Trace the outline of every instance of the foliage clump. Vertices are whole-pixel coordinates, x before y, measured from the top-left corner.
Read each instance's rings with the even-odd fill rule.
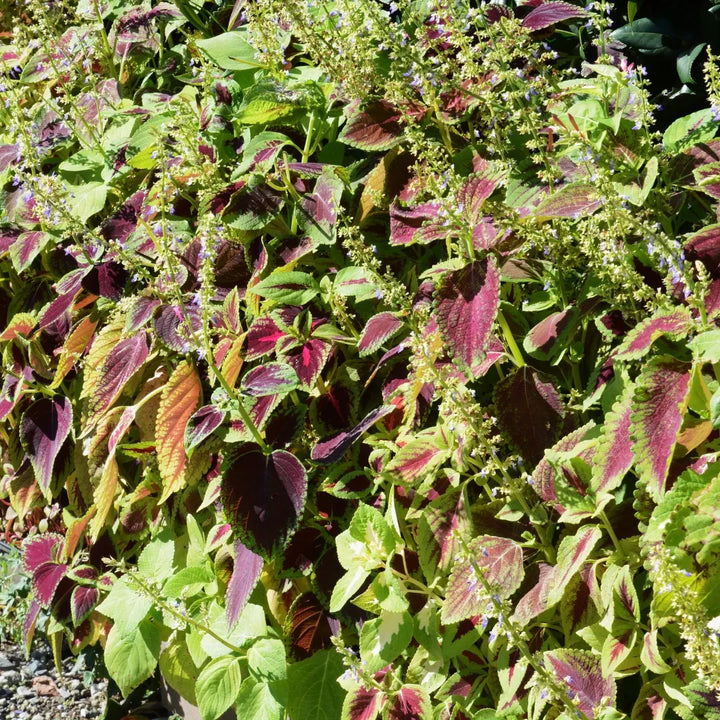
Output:
[[[55,654],[100,645],[109,673],[125,696],[157,671],[210,720],[233,706],[240,717],[305,718],[569,718],[716,717],[720,689],[718,504],[720,188],[716,57],[708,53],[704,71],[711,106],[674,119],[660,134],[646,73],[612,43],[610,3],[528,2],[309,0],[131,5],[85,1],[46,8],[32,1],[1,50],[0,201],[0,304],[2,493],[24,531],[23,557],[34,591],[24,634],[28,648],[42,609]],[[39,508],[60,507],[51,532],[32,527]]]

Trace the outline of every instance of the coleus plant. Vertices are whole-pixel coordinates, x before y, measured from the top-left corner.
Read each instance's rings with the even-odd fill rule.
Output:
[[[358,5],[264,2],[207,10],[188,5],[78,7],[77,26],[53,15],[56,48],[21,33],[3,51],[8,103],[0,153],[3,188],[2,263],[2,492],[19,518],[50,502],[62,505],[62,533],[31,536],[23,546],[36,597],[26,626],[28,647],[41,607],[51,614],[46,630],[56,653],[100,644],[109,674],[125,697],[157,670],[209,720],[233,706],[240,718],[528,718],[715,717],[718,691],[717,522],[718,332],[717,122],[711,109],[680,119],[658,137],[641,75],[602,55],[607,8],[534,0],[518,7],[364,2]],[[589,23],[601,55],[573,71],[566,40]]]

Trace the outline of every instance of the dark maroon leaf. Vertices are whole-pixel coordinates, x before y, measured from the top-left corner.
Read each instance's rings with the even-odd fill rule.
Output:
[[[540,359],[547,359],[552,355],[554,350],[559,350],[558,345],[562,345],[561,339],[566,337],[574,326],[578,316],[577,307],[571,306],[561,311],[553,313],[545,318],[532,328],[525,338],[523,345],[527,352]]]
[[[410,208],[402,208],[394,201],[390,208],[390,243],[394,245],[406,245],[416,242],[424,244],[443,238],[447,235],[447,230],[438,219],[440,207],[437,203],[427,203]]]
[[[32,575],[32,580],[33,594],[42,607],[48,608],[52,604],[59,586],[63,580],[68,567],[66,564],[53,562],[46,562],[37,567]]]
[[[234,545],[235,554],[233,570],[226,592],[226,616],[228,627],[232,629],[246,604],[261,574],[264,563],[261,557],[247,548],[239,539]]]
[[[73,590],[70,600],[71,604],[71,615],[74,625],[78,626],[87,618],[97,605],[99,601],[99,593],[97,589],[93,587],[76,586]]]
[[[270,558],[276,550],[281,549],[295,530],[304,506],[307,489],[307,477],[302,464],[291,454],[281,450],[276,451],[266,456],[257,445],[248,442],[229,455],[223,464],[221,495],[226,514],[236,536],[249,548],[266,558]]]
[[[85,290],[92,294],[104,297],[117,302],[121,297],[124,286],[128,278],[128,273],[122,266],[115,262],[111,261],[92,266],[91,270],[83,279],[82,285]]]
[[[42,398],[34,402],[23,414],[20,425],[20,439],[34,470],[37,481],[44,494],[48,493],[52,478],[54,464],[60,450],[72,427],[72,406],[67,398],[57,395],[52,398]]]
[[[268,444],[277,449],[281,449],[291,444],[303,428],[305,418],[307,411],[307,407],[303,404],[296,405],[289,403],[275,411],[272,415],[265,429],[265,438]]]
[[[496,388],[496,404],[499,427],[527,461],[534,464],[540,461],[546,448],[552,446],[561,430],[564,410],[560,397],[552,382],[544,380],[539,372],[527,366],[523,366],[502,380]]]
[[[249,361],[274,352],[278,341],[288,336],[285,327],[292,326],[293,321],[299,312],[298,308],[286,307],[270,315],[258,317],[250,327],[247,334],[247,347],[245,358]]]
[[[295,370],[303,388],[310,390],[314,387],[315,381],[322,371],[331,353],[332,345],[320,339],[310,338],[301,345],[290,348],[283,355],[283,360]]]
[[[355,415],[357,396],[354,388],[340,381],[335,383],[323,394],[313,400],[311,406],[311,415],[313,423],[322,432],[333,432],[339,428],[345,429],[350,427]]]
[[[62,120],[58,114],[51,110],[47,110],[44,114],[38,126],[37,135],[38,139],[38,143],[41,148],[49,148],[64,139],[70,137],[71,132],[67,126]]]
[[[293,657],[299,661],[309,657],[319,650],[332,648],[331,638],[333,634],[330,615],[313,593],[307,592],[297,598],[290,609],[286,623],[289,630],[290,650]]]
[[[184,443],[186,452],[188,452],[196,447],[209,436],[218,428],[224,419],[225,413],[217,407],[213,405],[208,405],[198,409],[188,420],[184,437]]]
[[[244,188],[233,196],[223,212],[223,217],[230,226],[242,230],[259,230],[266,226],[278,213],[283,203],[283,196],[279,193],[266,185],[260,185],[250,190]]]
[[[403,135],[402,114],[388,100],[377,100],[361,107],[359,103],[352,105],[349,109],[349,117],[338,138],[340,142],[359,149],[373,152],[387,150],[398,144],[401,140]]]
[[[498,179],[496,178],[474,175],[469,177],[458,193],[458,201],[463,208],[466,215],[471,221],[480,222],[483,218],[482,208],[485,200],[491,195],[498,185]]]
[[[101,379],[91,399],[90,406],[90,413],[96,417],[108,409],[121,393],[129,379],[143,366],[148,356],[148,348],[145,332],[139,332],[131,337],[120,341],[110,352],[104,362],[100,374]]]
[[[396,317],[395,313],[387,312],[383,312],[374,316],[368,321],[358,342],[358,350],[361,357],[374,352],[389,339],[395,335],[403,325],[403,321]]]
[[[551,0],[540,5],[531,11],[523,20],[523,26],[533,31],[541,30],[564,20],[586,17],[588,13],[582,8],[560,0]]]
[[[311,452],[311,459],[315,462],[322,464],[330,464],[341,458],[347,451],[361,436],[367,430],[380,419],[394,410],[394,406],[385,405],[372,411],[352,429],[341,432],[329,439],[317,443]]]
[[[467,368],[480,364],[485,358],[492,328],[499,305],[500,273],[494,257],[490,256],[487,260],[473,262],[458,271],[448,273],[444,276],[436,294],[437,317],[442,336],[451,351],[453,358]]]
[[[54,300],[47,308],[40,319],[38,326],[42,329],[48,327],[57,321],[69,311],[74,301],[77,290],[62,295]]]
[[[139,190],[129,197],[119,210],[117,211],[104,222],[100,229],[100,231],[104,238],[108,240],[114,239],[121,243],[125,242],[130,234],[136,229],[138,217],[142,208],[144,201],[147,196],[147,191],[143,190]]]
[[[716,276],[720,267],[720,224],[714,224],[706,227],[690,236],[684,246],[685,258],[693,262],[698,260],[703,263],[712,276]]]
[[[193,333],[198,332],[202,324],[200,309],[194,305],[185,305],[185,314],[178,305],[165,305],[154,321],[154,329],[159,339],[173,350],[183,353],[189,352],[192,348],[191,341]],[[192,329],[192,334],[186,324],[185,316],[186,314],[190,321]]]
[[[20,228],[6,228],[4,229],[0,229],[0,255],[8,251],[15,242],[21,233]]]

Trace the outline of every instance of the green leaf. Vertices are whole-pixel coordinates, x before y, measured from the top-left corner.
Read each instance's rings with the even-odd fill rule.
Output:
[[[131,587],[131,580],[125,576],[115,582],[109,594],[99,606],[95,609],[115,621],[113,629],[123,635],[134,633],[152,607],[152,599]]]
[[[412,616],[408,613],[382,612],[378,618],[366,621],[360,632],[360,655],[368,673],[374,673],[392,662],[408,647],[413,635],[413,623]]]
[[[379,511],[362,502],[358,507],[350,523],[349,528],[336,537],[336,547],[340,563],[347,570],[351,570],[357,567],[370,570],[381,565],[395,550],[397,539],[396,534]]]
[[[341,657],[335,650],[321,650],[306,660],[290,665],[288,669],[288,685],[293,691],[289,693],[287,711],[292,720],[336,720],[341,716],[343,701],[345,693],[337,681],[346,669]]]
[[[222,69],[227,70],[249,70],[253,72],[264,66],[255,60],[256,49],[247,42],[245,30],[240,30],[224,33],[208,39],[199,40],[195,43],[209,59]]]
[[[353,596],[360,588],[370,573],[361,566],[356,566],[343,575],[335,584],[332,593],[329,606],[330,612],[338,612]]]
[[[174,599],[182,596],[189,597],[196,594],[202,590],[205,585],[215,580],[215,576],[211,569],[205,566],[191,566],[182,569],[178,572],[169,578],[163,587],[162,592],[166,597]]]
[[[269,685],[252,677],[248,677],[243,681],[235,703],[235,711],[238,718],[245,718],[255,720],[285,720],[285,708],[273,694]]]
[[[702,51],[706,48],[707,43],[699,43],[678,55],[676,61],[676,65],[678,76],[683,84],[689,85],[693,85],[695,81],[692,76],[692,69],[695,62]]]
[[[101,182],[90,182],[78,186],[68,185],[67,188],[69,193],[68,200],[68,207],[74,217],[83,222],[87,221],[90,217],[103,209],[105,205],[107,193],[107,188],[105,184]]]
[[[156,581],[162,581],[169,577],[173,571],[175,544],[171,536],[166,533],[162,533],[145,546],[138,559],[137,568],[139,573],[146,578]]]
[[[168,684],[184,698],[194,705],[197,704],[195,689],[199,671],[188,649],[185,634],[176,634],[160,653],[159,664],[160,671]]]
[[[250,602],[244,607],[231,632],[228,627],[225,608],[214,602],[203,619],[214,633],[236,647],[245,647],[257,638],[265,637],[267,633],[267,627],[263,608]],[[209,635],[203,633],[201,641],[201,648],[211,657],[218,657],[228,653],[228,647]]]
[[[108,636],[104,654],[104,661],[110,675],[117,684],[125,698],[131,691],[152,675],[157,664],[160,651],[161,639],[158,627],[149,621],[144,621],[133,630],[125,634],[121,632],[117,625],[113,626]]]
[[[256,285],[247,290],[266,299],[274,300],[285,305],[304,305],[314,298],[319,293],[319,288],[313,276],[307,273],[295,271],[281,271],[273,273]]]
[[[196,695],[201,715],[203,720],[215,720],[236,701],[241,685],[240,658],[224,655],[210,661],[201,671],[198,677],[196,687]]]
[[[284,643],[280,639],[263,638],[255,642],[248,651],[247,657],[249,670],[257,680],[268,682],[285,680],[287,676],[287,661]]]
[[[701,363],[710,363],[714,364],[720,362],[720,330],[707,330],[700,333],[692,340],[691,345],[694,357]]]
[[[663,143],[665,150],[671,153],[679,153],[693,145],[705,142],[715,137],[718,125],[711,108],[706,108],[675,120],[665,131],[663,135]]]

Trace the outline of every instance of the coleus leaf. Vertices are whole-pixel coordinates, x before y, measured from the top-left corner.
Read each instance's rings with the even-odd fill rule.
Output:
[[[603,607],[596,578],[596,572],[594,564],[586,563],[570,580],[566,586],[560,605],[560,617],[563,630],[568,637],[574,634],[581,628],[589,625],[599,619],[598,609]]]
[[[523,366],[501,381],[496,388],[496,403],[499,427],[528,462],[537,463],[542,457],[545,449],[553,444],[562,426],[564,408],[559,395],[552,382],[543,380],[543,376],[536,370],[527,366]]]
[[[650,360],[642,370],[636,384],[633,400],[633,411],[631,417],[631,431],[634,441],[633,447],[638,475],[647,485],[652,498],[658,502],[664,494],[665,482],[675,446],[677,435],[681,426],[691,378],[690,366],[675,360],[661,357]]]
[[[534,211],[534,215],[541,218],[576,218],[594,213],[601,205],[596,188],[592,185],[578,182],[569,184],[562,187],[554,193],[546,197],[537,207]]]
[[[403,327],[404,323],[393,312],[382,312],[369,319],[358,342],[358,349],[360,357],[363,357],[374,352],[388,340],[396,334]]]
[[[385,702],[385,695],[378,689],[374,687],[368,688],[362,685],[350,690],[346,696],[343,705],[341,720],[375,720],[380,712]]]
[[[558,650],[549,651],[544,654],[546,667],[556,676],[557,681],[567,688],[567,692],[574,701],[578,703],[578,710],[590,718],[594,718],[598,709],[602,708],[603,699],[612,707],[615,703],[616,686],[614,677],[610,675],[604,678],[601,668],[600,659],[594,656],[590,652],[563,648]]]
[[[545,360],[549,359],[563,349],[565,345],[564,341],[573,330],[579,317],[578,309],[574,306],[569,306],[563,310],[549,315],[532,328],[523,341],[523,347],[527,353],[539,359]]]
[[[277,271],[247,290],[250,292],[285,305],[304,305],[314,298],[319,293],[319,287],[313,276],[307,273],[296,271]]]
[[[241,230],[261,230],[271,222],[278,214],[283,204],[283,199],[282,195],[266,185],[261,185],[250,190],[244,189],[240,192],[235,194],[223,213],[224,219],[229,226]]]
[[[606,417],[603,429],[603,434],[596,448],[592,463],[592,487],[597,492],[610,492],[619,486],[623,478],[634,462],[633,445],[631,433],[632,397],[634,389],[633,384],[629,384]]]
[[[26,539],[23,544],[23,566],[31,576],[34,596],[39,605],[46,608],[50,606],[56,591],[68,568],[66,564],[59,561],[62,556],[64,545],[64,539],[60,535],[52,533],[47,533]]]
[[[326,609],[312,592],[306,592],[299,596],[293,603],[286,619],[287,635],[290,641],[290,651],[295,660],[302,660],[309,657],[319,650],[332,648],[333,626],[334,622]]]
[[[429,695],[425,689],[419,685],[408,685],[403,686],[389,703],[388,714],[388,720],[429,720],[433,717],[432,706]]]
[[[100,229],[101,233],[106,240],[116,240],[120,243],[124,243],[137,226],[138,218],[148,192],[144,190],[140,190],[131,195],[121,207],[103,223]]]
[[[53,474],[54,464],[64,442],[70,433],[73,415],[71,403],[67,398],[57,395],[52,398],[42,398],[34,402],[23,414],[20,424],[20,440],[33,468],[38,484],[44,495],[48,496]]]
[[[214,405],[208,405],[199,409],[190,416],[185,429],[184,438],[185,451],[189,453],[218,428],[224,419],[226,413]]]
[[[154,329],[158,338],[170,348],[181,353],[188,352],[191,348],[191,340],[194,334],[199,331],[202,322],[200,309],[194,305],[187,304],[183,307],[176,305],[165,305],[154,320]],[[188,319],[191,327],[188,327]]]
[[[692,262],[699,260],[703,263],[711,275],[715,276],[720,266],[720,224],[715,224],[706,227],[691,235],[684,244],[684,252],[687,259]]]
[[[390,245],[407,245],[414,243],[426,244],[446,236],[448,232],[439,219],[440,205],[435,202],[430,202],[409,208],[404,208],[394,201],[390,207]]]
[[[378,408],[367,414],[356,426],[351,429],[340,432],[331,438],[317,443],[311,452],[311,459],[315,462],[323,464],[330,464],[341,458],[354,442],[358,440],[362,434],[380,419],[394,410],[394,406],[385,405]]]
[[[90,416],[94,420],[111,406],[122,392],[127,382],[144,364],[148,356],[148,348],[145,332],[139,332],[131,337],[121,341],[113,348],[105,360],[100,373],[100,380],[90,401]]]
[[[20,234],[10,248],[10,257],[14,268],[19,274],[27,269],[43,248],[49,241],[51,237],[48,233],[41,231],[30,231]]]
[[[383,469],[396,478],[397,484],[411,483],[426,474],[434,470],[450,456],[450,448],[442,429],[436,427],[427,429],[413,436],[395,455]]]
[[[456,561],[451,572],[441,613],[442,622],[447,624],[484,614],[489,598],[482,581],[477,577],[477,572],[482,572],[487,583],[501,598],[509,598],[520,585],[524,576],[522,547],[512,540],[495,536],[478,536],[468,546],[469,557],[462,557]]]
[[[262,397],[272,395],[285,394],[297,388],[300,383],[298,375],[290,364],[277,362],[259,366],[249,371],[243,378],[241,386],[243,393],[255,397]]]
[[[399,110],[388,101],[382,99],[373,101],[362,106],[358,103],[351,105],[348,110],[349,117],[338,138],[340,142],[362,150],[373,152],[388,150],[396,145],[401,141],[403,136],[402,115]]]
[[[472,262],[459,270],[448,273],[444,276],[436,293],[437,318],[441,333],[454,359],[466,368],[470,368],[481,363],[485,358],[493,325],[499,306],[500,274],[497,264],[492,255],[485,260]]]
[[[332,350],[332,345],[322,340],[312,337],[301,344],[290,348],[283,353],[283,358],[295,372],[303,388],[309,390],[313,389],[316,380],[324,368]]]
[[[555,24],[566,20],[586,17],[588,13],[582,8],[560,0],[550,0],[534,8],[522,21],[522,25],[532,31],[542,30]]]
[[[121,297],[124,286],[129,276],[127,270],[121,265],[113,261],[96,264],[90,270],[83,278],[82,283],[83,288],[91,294],[107,298],[114,301],[118,301]]]
[[[300,227],[316,245],[334,243],[336,236],[337,211],[344,184],[333,171],[326,171],[317,181],[313,192],[303,197],[300,206],[302,213],[300,220]]]
[[[162,391],[155,425],[156,447],[158,466],[163,485],[163,490],[160,502],[164,502],[171,494],[181,489],[185,483],[185,472],[188,460],[183,441],[188,420],[194,412],[201,397],[201,384],[196,370],[190,363],[183,361],[173,372]]]
[[[86,585],[80,584],[73,588],[70,599],[72,623],[75,627],[79,626],[92,612],[99,602],[100,598],[100,594],[97,588],[91,585]],[[71,573],[72,579],[76,579],[94,581],[97,577],[97,570],[91,566],[81,566],[73,569]]]
[[[221,495],[226,514],[236,536],[250,549],[268,560],[276,550],[281,549],[296,529],[303,510],[307,489],[307,476],[301,463],[290,453],[279,450],[266,456],[255,443],[246,443],[230,453],[223,463],[222,471]]]
[[[246,547],[241,541],[237,540],[234,545],[235,553],[233,571],[226,592],[226,617],[229,630],[232,630],[260,577],[264,563],[263,558]]]
[[[263,315],[254,320],[247,333],[247,348],[245,356],[248,361],[254,360],[275,351],[278,341],[288,336],[287,327],[291,327],[294,319],[299,312],[299,308],[287,307],[278,310],[270,315]]]
[[[693,321],[690,311],[686,308],[678,308],[668,313],[657,313],[653,316],[643,321],[630,331],[616,352],[615,359],[620,360],[630,360],[642,358],[647,354],[655,340],[663,336],[668,336],[672,339],[677,340],[685,339],[693,326]]]
[[[450,568],[461,547],[460,538],[468,537],[471,529],[470,517],[463,493],[458,490],[449,490],[426,506],[418,525],[418,551],[421,564],[430,582],[438,568],[446,572]]]

